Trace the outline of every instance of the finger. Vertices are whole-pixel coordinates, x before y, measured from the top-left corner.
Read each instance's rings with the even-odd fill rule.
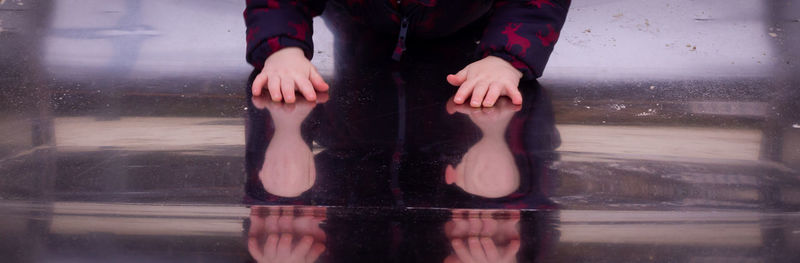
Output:
[[[451,241],[451,246],[453,247],[454,251],[458,257],[462,262],[469,263],[475,262],[473,261],[469,251],[462,240],[460,239],[455,239]]]
[[[278,226],[278,220],[279,216],[273,212],[271,212],[264,220],[265,229],[267,233],[279,233],[280,231],[279,227]]]
[[[482,225],[481,219],[477,218],[473,218],[471,216],[468,220],[469,224],[468,235],[471,236],[477,236],[481,233]]]
[[[517,239],[520,237],[519,230],[519,218],[512,218],[507,220],[500,225],[498,227],[498,232],[506,238],[513,239]]]
[[[444,177],[446,184],[450,185],[456,182],[456,178],[457,176],[455,173],[455,169],[452,165],[448,164],[445,169],[445,175]]]
[[[280,83],[281,85],[280,77],[276,76],[273,76],[268,79],[268,90],[270,94],[273,101],[277,102],[281,101],[282,98],[280,90]]]
[[[317,98],[316,93],[310,81],[306,79],[300,78],[295,78],[295,82],[300,92],[304,96],[307,101],[316,101]]]
[[[481,106],[488,89],[488,83],[482,82],[476,84],[471,96],[471,100],[470,105],[472,107],[479,107]]]
[[[503,90],[503,86],[500,84],[496,83],[492,83],[489,87],[488,91],[485,98],[483,102],[483,106],[486,107],[492,107],[496,104],[495,103],[501,94]]]
[[[293,232],[293,222],[294,216],[288,216],[282,215],[278,220],[278,228],[281,234],[282,233],[289,233]]]
[[[291,254],[291,250],[293,235],[288,233],[284,233],[286,234],[281,234],[280,239],[278,242],[277,249],[276,257],[281,258],[288,258]]]
[[[511,98],[512,104],[517,105],[521,105],[523,100],[522,97],[521,93],[518,88],[513,86],[507,85],[506,88],[507,93],[510,98]]]
[[[475,262],[486,263],[487,263],[487,259],[484,252],[480,242],[478,238],[476,237],[472,237],[468,238],[468,246],[472,257]]]
[[[251,214],[250,217],[249,237],[259,237],[263,235],[265,230],[265,224],[264,220],[265,219],[260,216]]]
[[[482,221],[482,225],[481,236],[491,236],[495,234],[497,230],[498,223],[495,219],[489,218],[483,218]]]
[[[272,102],[269,98],[265,98],[265,96],[253,96],[251,100],[255,108],[261,110],[268,108],[270,103]]]
[[[256,76],[252,84],[251,88],[253,96],[260,96],[264,87],[264,85],[268,83],[267,82],[268,79],[266,74],[261,73]]]
[[[295,101],[295,84],[292,78],[285,77],[281,79],[281,90],[284,100],[284,102],[289,103],[294,103]]]
[[[325,91],[329,90],[329,86],[324,80],[318,72],[316,68],[312,66],[312,69],[309,78],[314,88],[318,91]]]
[[[311,263],[316,261],[325,250],[326,249],[325,245],[317,243],[312,246],[309,252],[306,256],[306,262]]]
[[[254,237],[250,237],[249,239],[248,237],[248,250],[251,256],[259,263],[262,259],[263,261],[264,253],[264,249],[258,245],[258,239]]]
[[[454,99],[448,101],[446,106],[448,114],[454,114],[457,112],[467,115],[468,115],[472,112],[472,108],[466,105],[462,104],[456,104],[455,100],[455,96]],[[469,96],[469,94],[466,95]]]
[[[311,236],[303,236],[294,249],[291,253],[292,253],[292,257],[298,259],[303,259],[307,254],[310,250],[313,244],[314,240]]]
[[[519,252],[520,246],[520,241],[518,240],[511,240],[507,248],[505,249],[505,253],[503,256],[503,261],[508,262],[512,260],[510,259],[516,258],[516,254]]]
[[[264,258],[267,259],[271,259],[275,257],[277,253],[277,248],[279,240],[279,235],[277,234],[270,234],[268,236],[264,246]]]
[[[454,110],[456,112],[463,113],[461,114],[469,115],[473,113],[473,108],[467,105],[462,104],[460,105],[455,105]]]
[[[497,248],[491,238],[485,237],[480,239],[481,244],[486,254],[487,260],[487,261],[492,262],[497,262],[500,258],[500,256]]]
[[[471,82],[467,81],[467,82],[460,86],[455,95],[453,101],[457,104],[463,104],[468,96],[472,93],[474,87],[473,82]]]
[[[463,219],[454,219],[454,227],[453,231],[454,237],[458,237],[460,238],[467,237],[469,234],[469,228],[470,226],[467,220]]]
[[[466,80],[466,76],[462,74],[463,75],[455,74],[451,74],[447,75],[446,79],[448,82],[450,84],[454,86],[458,86],[462,85],[465,80]]]
[[[461,70],[455,74],[450,74],[447,76],[447,80],[450,84],[454,86],[458,86],[462,85],[465,80],[466,82],[468,71],[466,67],[465,68]]]
[[[317,94],[317,98],[316,102],[319,103],[323,103],[327,102],[329,98],[329,94],[327,92],[324,92]]]
[[[446,104],[446,110],[449,115],[451,115],[455,113],[456,111],[455,107],[456,107],[454,100],[454,98],[449,100],[448,100]]]
[[[303,215],[298,217],[297,217],[293,220],[292,225],[293,223],[293,232],[298,234],[305,235],[309,234],[311,232],[312,226],[311,227],[312,221],[312,217],[309,215]]]
[[[451,236],[449,237],[459,238],[464,237],[468,235],[468,231],[469,225],[467,221],[461,218],[453,218],[451,222],[452,222]]]

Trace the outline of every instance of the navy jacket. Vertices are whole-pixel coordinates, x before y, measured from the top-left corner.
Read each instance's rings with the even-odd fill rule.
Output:
[[[475,24],[484,29],[477,52],[482,57],[493,55],[505,59],[522,72],[527,80],[541,76],[567,15],[570,0],[330,0],[345,7],[354,20],[386,33],[390,36],[397,38],[397,48],[386,56],[398,60],[402,59],[406,40],[421,40],[445,37]],[[244,17],[247,28],[247,61],[257,69],[261,69],[266,58],[273,52],[285,47],[298,47],[304,50],[306,57],[311,59],[313,55],[312,30],[312,18],[322,13],[328,0],[247,0]]]

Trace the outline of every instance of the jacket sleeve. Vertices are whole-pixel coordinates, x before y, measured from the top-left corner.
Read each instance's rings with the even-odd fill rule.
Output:
[[[247,40],[246,60],[257,69],[261,69],[266,58],[274,52],[285,47],[298,47],[302,49],[309,60],[313,55],[313,43],[311,37],[313,32],[312,18],[322,12],[326,0],[247,0],[243,15],[247,29],[246,42]]]
[[[480,42],[479,51],[482,57],[492,55],[505,59],[524,74],[524,79],[533,79],[541,76],[547,62],[555,44],[558,39],[560,31],[565,21],[570,2],[569,0],[497,0],[494,4],[494,9]]]

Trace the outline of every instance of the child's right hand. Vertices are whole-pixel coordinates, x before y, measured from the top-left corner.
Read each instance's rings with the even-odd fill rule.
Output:
[[[288,103],[295,103],[295,91],[299,91],[308,101],[316,101],[316,91],[327,91],[329,88],[328,84],[324,81],[316,69],[304,55],[302,49],[295,47],[288,47],[279,50],[270,55],[266,60],[263,69],[256,77],[252,85],[252,92],[254,96],[260,96],[264,88],[267,88],[272,100],[277,102],[282,100]]]

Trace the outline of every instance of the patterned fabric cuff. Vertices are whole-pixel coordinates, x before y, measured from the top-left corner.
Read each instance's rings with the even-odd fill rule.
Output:
[[[250,60],[255,68],[259,70],[263,68],[265,60],[273,53],[285,47],[297,47],[302,49],[307,59],[311,60],[313,56],[313,49],[307,42],[284,36],[278,36],[269,38],[256,47],[251,56]]]
[[[532,80],[536,78],[536,76],[532,69],[526,63],[514,56],[502,51],[494,50],[488,50],[481,56],[484,57],[490,56],[495,56],[503,59],[507,61],[514,67],[524,74],[522,80]]]

